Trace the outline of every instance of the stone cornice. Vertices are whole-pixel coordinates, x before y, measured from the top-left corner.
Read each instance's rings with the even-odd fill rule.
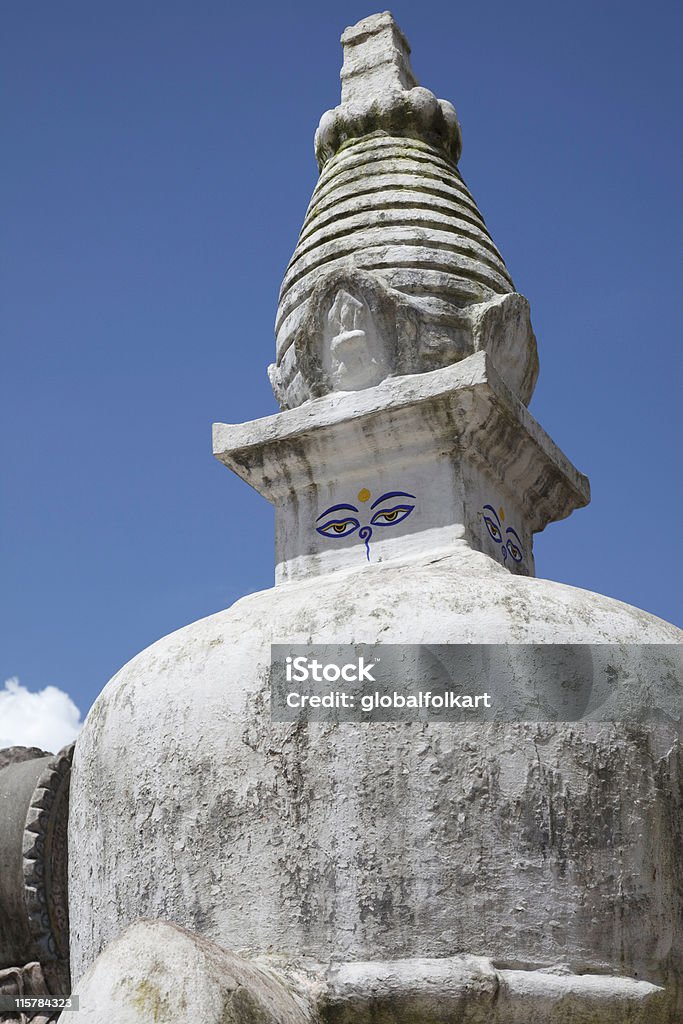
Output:
[[[380,447],[383,460],[451,452],[461,460],[477,465],[516,494],[535,533],[588,503],[590,496],[589,480],[576,469],[504,383],[486,353],[481,351],[453,365],[427,373],[388,378],[376,387],[356,392],[334,393],[285,412],[239,425],[214,424],[213,447],[215,457],[275,504],[301,488],[346,475]],[[359,427],[368,450],[348,449],[344,439],[350,426]]]

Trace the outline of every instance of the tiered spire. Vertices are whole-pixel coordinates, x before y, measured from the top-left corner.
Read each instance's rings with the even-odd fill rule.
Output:
[[[321,173],[282,286],[277,317],[277,362],[268,370],[283,413],[248,424],[215,426],[214,452],[276,506],[276,580],[283,581],[376,563],[447,553],[461,557],[467,572],[472,550],[484,553],[514,574],[534,575],[533,534],[588,501],[588,485],[526,411],[539,368],[527,301],[517,292],[457,167],[462,139],[454,107],[418,85],[409,63],[409,46],[389,12],[371,16],[343,33],[342,104],[323,115],[315,139]]]
[[[366,19],[343,33],[342,103],[322,117],[314,140],[320,173],[298,242],[283,281],[277,317],[277,359],[269,374],[282,408],[291,408],[306,400],[336,390],[356,390],[375,385],[389,376],[422,372],[449,365],[483,348],[490,352],[502,377],[526,404],[531,396],[539,365],[526,300],[515,293],[512,279],[458,170],[462,136],[454,107],[418,84],[410,65],[408,43],[388,11]],[[340,302],[350,309],[350,299],[356,303],[354,334],[338,330]]]

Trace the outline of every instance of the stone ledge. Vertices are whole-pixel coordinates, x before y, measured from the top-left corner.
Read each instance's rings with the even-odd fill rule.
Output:
[[[584,975],[569,973],[552,973],[547,970],[499,970],[488,957],[463,956],[440,959],[419,958],[389,962],[384,961],[332,964],[325,971],[325,987],[317,1002],[322,1015],[331,1024],[360,1024],[364,1021],[411,1019],[429,1021],[436,1024],[456,1019],[463,1024],[575,1024],[598,1021],[602,1024],[655,1024],[671,1019],[665,989],[647,982],[613,975]]]
[[[477,465],[518,493],[534,533],[590,502],[590,484],[559,449],[502,380],[485,352],[478,352],[453,365],[430,372],[389,378],[373,388],[355,392],[336,392],[284,412],[242,424],[213,424],[213,452],[216,458],[275,504],[305,486],[343,476],[347,469],[346,462],[365,454],[356,447],[346,455],[350,427],[354,429],[354,444],[366,445],[370,456],[381,446],[383,459],[451,452],[461,459]]]

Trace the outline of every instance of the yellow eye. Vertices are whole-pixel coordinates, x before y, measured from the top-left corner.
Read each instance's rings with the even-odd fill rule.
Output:
[[[522,550],[510,540],[508,540],[506,545],[509,552],[512,557],[516,562],[520,562],[523,557]]]
[[[415,505],[400,505],[384,510],[380,509],[374,515],[371,520],[371,525],[393,525],[403,521],[414,509]]]
[[[492,519],[487,516],[484,516],[484,521],[487,527],[489,533],[493,540],[500,544],[501,538],[501,533],[499,527]]]
[[[343,520],[333,520],[316,528],[317,532],[326,537],[344,537],[354,532],[358,529],[360,524],[355,518],[350,517]]]

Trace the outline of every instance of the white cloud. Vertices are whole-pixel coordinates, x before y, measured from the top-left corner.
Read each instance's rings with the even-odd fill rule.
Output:
[[[82,725],[80,711],[67,693],[53,686],[48,686],[38,692],[31,692],[19,683],[18,678],[7,679],[0,693],[0,748],[18,745],[39,747],[48,751],[55,752],[75,738]]]

